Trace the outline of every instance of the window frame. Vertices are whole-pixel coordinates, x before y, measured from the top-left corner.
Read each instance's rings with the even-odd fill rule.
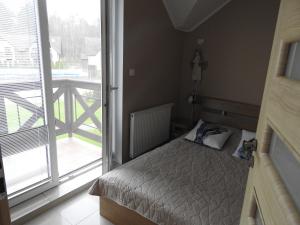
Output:
[[[57,161],[56,140],[55,127],[54,108],[53,104],[44,104],[45,116],[45,124],[48,128],[48,133],[49,139],[48,146],[48,167],[50,170],[50,178],[41,182],[28,187],[21,191],[16,193],[9,196],[9,206],[12,207],[35,196],[48,190],[58,185],[59,184],[58,169]],[[50,59],[50,46],[48,28],[48,21],[46,0],[32,0],[35,5],[36,15],[36,19],[38,38],[40,57],[40,65],[42,81],[44,103],[48,102],[52,102],[52,79]]]

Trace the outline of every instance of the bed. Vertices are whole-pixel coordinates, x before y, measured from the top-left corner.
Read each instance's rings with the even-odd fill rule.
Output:
[[[117,225],[197,225],[238,225],[242,207],[248,172],[248,162],[234,158],[232,154],[239,142],[241,134],[240,129],[232,128],[233,133],[221,152],[187,141],[182,137],[178,138],[119,167],[99,178],[92,187],[90,193],[94,195],[100,196],[100,213]],[[247,115],[252,110],[257,117],[259,109],[255,110],[252,108],[244,109],[251,106],[241,104],[237,107],[237,103],[220,100],[221,106],[215,103],[212,110],[211,102],[217,99],[208,99],[201,101],[201,111],[206,113],[205,117],[209,118],[209,114],[216,114],[209,119],[215,118],[216,122],[222,122],[233,125],[227,121],[239,122],[245,128],[255,127],[255,118]],[[235,112],[233,114],[234,119],[230,119],[230,105],[234,105]],[[245,117],[249,117],[247,123]],[[236,111],[244,113],[237,114]]]

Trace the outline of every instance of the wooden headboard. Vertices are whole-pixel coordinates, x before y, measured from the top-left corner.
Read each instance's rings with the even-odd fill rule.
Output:
[[[208,97],[204,97],[200,96],[202,97],[198,97],[196,104],[199,108],[199,113],[197,113],[197,119],[202,119],[208,122],[218,123],[238,128],[242,129],[246,129],[252,131],[256,131],[259,116],[260,106],[231,101]]]

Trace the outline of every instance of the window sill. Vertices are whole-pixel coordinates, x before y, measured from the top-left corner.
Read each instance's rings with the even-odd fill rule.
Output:
[[[102,173],[102,167],[98,167],[94,169],[75,178],[63,183],[58,186],[40,194],[37,196],[11,208],[10,213],[11,211],[11,219],[13,225],[17,225],[22,224],[38,215],[55,206],[62,202],[83,191],[89,188],[92,184]]]

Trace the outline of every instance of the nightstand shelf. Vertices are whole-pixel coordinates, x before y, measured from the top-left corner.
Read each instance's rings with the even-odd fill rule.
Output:
[[[186,133],[190,130],[192,126],[190,121],[186,119],[177,118],[171,121],[171,139],[174,139],[179,137]]]

